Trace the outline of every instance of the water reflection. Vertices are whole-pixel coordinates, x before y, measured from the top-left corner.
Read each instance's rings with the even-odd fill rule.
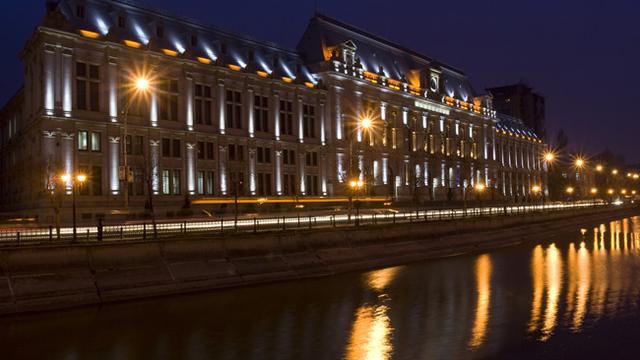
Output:
[[[640,293],[640,216],[591,226],[584,230],[576,228],[561,236],[477,255],[462,256],[361,273],[352,273],[326,278],[123,304],[0,320],[0,344],[4,358],[59,358],[139,358],[302,359],[397,359],[520,358],[532,348],[555,349],[553,345],[584,336],[583,346],[618,346],[621,336],[614,341],[594,341],[593,331],[626,319],[640,332],[640,312],[638,308]]]
[[[489,314],[491,290],[491,274],[492,268],[490,255],[485,254],[478,257],[475,268],[477,291],[477,301],[475,317],[473,322],[472,335],[471,339],[469,342],[469,347],[473,349],[477,348],[482,345],[486,335],[489,318]]]

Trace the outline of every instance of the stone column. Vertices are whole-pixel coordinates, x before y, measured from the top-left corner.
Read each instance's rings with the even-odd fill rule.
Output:
[[[188,131],[192,131],[194,127],[194,83],[193,78],[191,74],[186,74],[185,83],[186,88],[185,91],[186,124],[186,128]]]
[[[220,193],[224,196],[228,195],[227,172],[227,147],[221,145],[219,146],[218,163],[219,167],[220,185]]]
[[[160,194],[160,179],[159,170],[160,148],[160,140],[150,140],[150,168],[151,188],[154,195]]]
[[[114,57],[109,57],[108,60],[108,82],[107,80],[108,88],[109,114],[111,122],[118,122],[118,68],[117,59]]]
[[[72,57],[73,53],[72,49],[68,48],[62,48],[62,108],[64,117],[71,117],[72,113],[72,100],[73,66],[73,59]]]
[[[195,150],[198,144],[194,143],[186,143],[186,157],[187,163],[186,161],[187,185],[187,190],[190,195],[195,195],[196,191],[196,161]]]
[[[282,150],[276,150],[274,151],[275,157],[275,179],[276,193],[279,197],[283,194],[282,183]]]
[[[273,105],[272,107],[273,111],[274,127],[274,132],[275,140],[280,140],[281,131],[280,126],[280,96],[278,92],[274,91],[272,94],[272,99]]]
[[[219,132],[221,134],[225,134],[226,131],[225,114],[226,105],[225,100],[225,86],[224,81],[220,80],[218,82],[217,94],[218,96],[218,110]],[[225,188],[224,194],[226,194],[226,190]]]
[[[304,143],[304,133],[303,112],[303,100],[302,96],[297,96],[297,103],[296,114],[298,122],[298,138],[300,143]]]
[[[118,195],[119,193],[120,182],[119,175],[119,145],[120,137],[116,136],[109,136],[109,181],[110,191],[112,195]]]
[[[43,102],[45,114],[50,116],[54,115],[55,105],[55,46],[45,43],[43,51],[44,52],[43,57],[43,93],[44,95]]]
[[[249,162],[249,186],[250,194],[253,196],[257,195],[256,194],[256,149],[254,148],[249,148],[248,150]]]
[[[255,100],[254,95],[254,90],[252,87],[248,87],[246,92],[247,96],[246,106],[247,106],[248,131],[249,137],[253,138],[255,135],[255,129],[254,108],[254,104]]]

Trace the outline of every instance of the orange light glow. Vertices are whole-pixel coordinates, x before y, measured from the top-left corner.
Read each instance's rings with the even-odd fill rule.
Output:
[[[228,64],[229,69],[230,69],[234,71],[240,71],[241,69],[242,68],[238,65],[232,64]]]
[[[197,59],[200,63],[208,65],[212,63],[212,60],[208,58],[202,57],[197,57]]]
[[[176,53],[178,52],[173,50],[167,49],[162,49],[162,51],[165,55],[169,56],[176,57],[178,53]]]
[[[269,74],[267,72],[258,70],[257,72],[256,70],[256,74],[261,77],[266,78],[267,78]]]
[[[80,30],[80,34],[85,37],[92,39],[97,39],[101,36],[100,35],[99,33],[87,30]]]
[[[283,75],[282,80],[286,83],[292,83],[293,81],[294,80],[288,77],[284,76]]]
[[[142,47],[142,44],[138,42],[130,40],[124,40],[124,44],[129,47],[138,49]]]
[[[310,88],[314,88],[316,86],[312,83],[310,82],[306,82],[304,83],[306,87]]]

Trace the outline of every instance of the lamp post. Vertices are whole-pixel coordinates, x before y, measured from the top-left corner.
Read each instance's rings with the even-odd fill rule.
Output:
[[[592,188],[591,188],[590,192],[592,196],[593,201],[593,205],[595,208],[596,202],[596,196],[598,192],[598,189],[594,187]]]
[[[356,179],[349,181],[349,186],[351,190],[350,193],[349,200],[352,205],[353,201],[353,197],[358,195],[359,190],[361,190],[364,186],[364,182],[361,180],[354,180]],[[355,206],[356,210],[356,218],[355,223],[357,227],[359,224],[359,202],[357,198],[356,199],[355,203],[356,202]]]
[[[125,185],[123,190],[125,210],[128,210],[129,202],[129,173],[127,157],[128,155],[127,143],[128,129],[128,115],[132,100],[132,95],[128,99],[123,112],[123,131],[124,135],[123,142],[123,154],[124,176]],[[150,90],[150,81],[146,77],[142,76],[135,79],[133,86],[135,92],[134,95],[145,93]]]
[[[544,183],[546,194],[544,193],[542,194],[543,198],[543,204],[545,195],[548,196],[549,183],[548,176],[549,170],[549,166],[555,161],[556,157],[555,153],[553,151],[549,150],[543,154],[544,175],[545,179]]]
[[[567,201],[569,202],[572,197],[573,194],[575,189],[573,187],[569,186],[567,188],[566,186],[565,192],[567,195]]]
[[[349,200],[348,219],[350,222],[352,213],[353,203],[353,193],[358,189],[364,186],[364,182],[360,178],[360,171],[358,171],[358,176],[354,176],[353,157],[353,153],[354,137],[352,133],[348,136],[350,137],[349,146],[349,177],[348,175],[349,182],[348,184],[350,189],[349,194]],[[357,120],[357,129],[362,130],[362,135],[369,131],[373,128],[374,124],[373,120],[368,117],[362,117]],[[358,225],[358,220],[356,217],[356,225]],[[356,210],[359,215],[359,209],[357,208]],[[363,136],[361,140],[364,140],[364,136]]]
[[[63,182],[71,185],[72,205],[72,211],[73,233],[73,241],[75,242],[77,239],[77,227],[76,204],[76,195],[77,187],[82,186],[87,179],[87,176],[83,174],[77,174],[75,177],[70,174],[64,174],[60,176]]]
[[[476,200],[478,203],[478,205],[481,209],[482,207],[482,201],[481,197],[482,193],[486,190],[486,186],[482,183],[477,183],[474,188],[474,189],[476,193]]]
[[[538,185],[533,185],[531,189],[531,192],[537,197],[541,192],[541,187]]]

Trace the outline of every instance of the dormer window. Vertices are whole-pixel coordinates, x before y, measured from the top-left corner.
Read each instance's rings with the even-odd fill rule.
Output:
[[[227,53],[227,45],[226,43],[222,43],[220,46],[220,48],[221,54],[226,55]]]
[[[163,38],[164,34],[164,28],[161,26],[157,26],[156,29],[156,36],[159,38]]]
[[[124,16],[118,16],[118,27],[121,28],[125,28],[126,26],[126,20]]]
[[[197,46],[198,42],[198,40],[197,36],[193,35],[191,37],[191,46]]]
[[[85,16],[85,9],[83,5],[77,5],[76,8],[76,16],[79,18],[84,18]]]
[[[439,81],[438,76],[434,74],[431,74],[429,85],[431,91],[433,92],[437,92],[438,91],[439,83],[438,85]]]
[[[253,50],[249,50],[248,55],[248,60],[250,63],[255,61],[255,54]]]

